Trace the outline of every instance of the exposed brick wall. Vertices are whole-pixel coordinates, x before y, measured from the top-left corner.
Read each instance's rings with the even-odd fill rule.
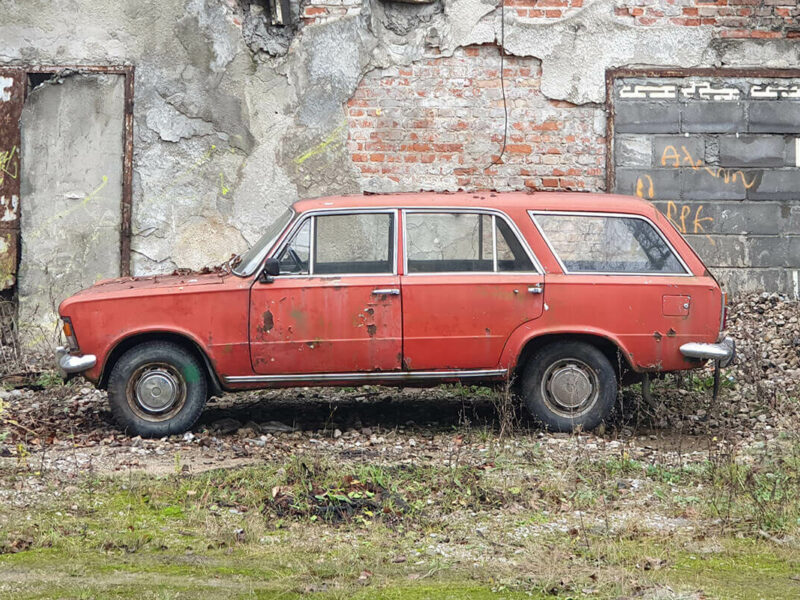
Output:
[[[317,24],[340,18],[347,15],[360,14],[362,8],[363,0],[311,0],[306,3],[301,3],[302,10],[301,17],[304,24]]]
[[[571,9],[583,8],[584,0],[506,0],[505,6],[512,8],[517,15],[524,18],[543,19],[556,19],[568,15]]]
[[[714,28],[718,37],[749,38],[776,38],[793,36],[793,30],[800,27],[800,9],[796,0],[670,0],[656,2],[652,0],[625,0],[613,10],[617,16],[631,20],[638,26],[656,26],[668,24],[691,27],[709,26]]]
[[[605,112],[601,106],[578,106],[545,98],[540,91],[541,68],[538,59],[506,57],[504,70],[509,115],[506,151],[499,164],[492,165],[498,158],[503,142],[504,119],[498,47],[487,45],[460,49],[451,57],[429,58],[406,67],[372,71],[362,81],[348,104],[349,139],[348,148],[352,160],[362,175],[362,188],[373,191],[435,189],[471,189],[475,188],[601,190],[604,186],[605,139]]]
[[[718,37],[749,38],[763,38],[800,37],[800,7],[797,0],[620,0],[609,4],[607,9],[618,17],[639,26],[648,27],[670,25],[693,27],[706,26],[715,28]],[[506,7],[511,8],[519,17],[537,20],[559,19],[584,6],[584,0],[506,0]]]

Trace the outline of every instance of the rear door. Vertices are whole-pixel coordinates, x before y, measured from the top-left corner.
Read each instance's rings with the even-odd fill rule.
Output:
[[[536,319],[542,314],[544,299],[544,278],[532,254],[511,220],[501,213],[487,210],[448,209],[404,210],[404,269],[401,281],[403,300],[403,348],[404,368],[414,371],[421,370],[452,369],[463,370],[492,368],[497,366],[503,348],[511,332],[523,323]]]
[[[325,212],[311,215],[300,221],[276,255],[281,263],[281,274],[269,283],[255,282],[251,290],[249,335],[253,368],[257,374],[284,376],[294,374],[396,371],[400,369],[402,340],[400,283],[396,270],[396,210],[346,212]]]

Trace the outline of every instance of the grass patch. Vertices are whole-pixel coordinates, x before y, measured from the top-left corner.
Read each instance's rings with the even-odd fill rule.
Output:
[[[794,540],[800,528],[797,447],[793,437],[744,455],[712,453],[706,461],[676,465],[631,458],[623,449],[618,456],[594,456],[576,444],[574,453],[553,456],[534,441],[518,450],[453,455],[443,464],[368,464],[340,461],[315,454],[257,466],[159,477],[132,474],[110,477],[85,476],[73,481],[34,475],[23,465],[0,474],[5,489],[35,488],[40,491],[18,504],[0,503],[0,597],[128,597],[288,598],[304,595],[321,598],[614,598],[660,585],[687,592],[702,589],[712,597],[750,598],[769,590],[771,598],[796,597],[800,584]]]

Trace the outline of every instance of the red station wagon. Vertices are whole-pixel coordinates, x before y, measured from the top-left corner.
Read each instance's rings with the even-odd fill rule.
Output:
[[[488,383],[510,381],[533,415],[551,431],[595,428],[612,412],[622,375],[692,369],[714,359],[724,366],[734,358],[734,340],[722,337],[726,302],[718,284],[676,229],[649,203],[638,198],[584,193],[487,193],[427,193],[323,198],[299,201],[268,228],[258,243],[219,273],[108,279],[65,300],[59,309],[68,346],[57,349],[57,363],[67,375],[79,373],[108,392],[113,415],[121,427],[133,434],[158,437],[183,432],[195,423],[208,397],[226,391],[283,386],[382,384],[387,385],[434,385],[444,382]]]

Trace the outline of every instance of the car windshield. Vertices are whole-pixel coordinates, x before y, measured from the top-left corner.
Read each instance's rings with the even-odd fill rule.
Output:
[[[269,250],[282,232],[288,223],[292,221],[295,215],[294,210],[288,209],[270,225],[260,239],[247,251],[238,258],[238,260],[234,260],[232,270],[234,274],[243,277],[252,275],[264,258]]]

